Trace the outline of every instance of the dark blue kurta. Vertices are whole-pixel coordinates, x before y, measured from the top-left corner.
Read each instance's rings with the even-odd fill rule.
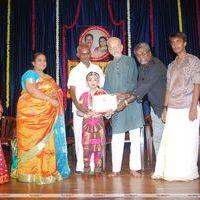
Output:
[[[108,67],[107,67],[105,79],[104,88],[108,93],[127,92],[132,92],[136,89],[137,85],[137,79],[138,75],[137,68],[134,58],[123,55],[119,59],[115,59],[109,63]],[[113,133],[123,133],[127,131],[142,127],[144,123],[143,118],[143,113],[141,104],[137,103],[138,102],[135,102],[131,103],[122,111],[114,114],[112,118],[112,125]]]

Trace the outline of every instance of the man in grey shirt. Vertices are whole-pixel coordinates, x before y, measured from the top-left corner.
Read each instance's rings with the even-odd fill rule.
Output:
[[[153,139],[154,147],[156,155],[157,155],[159,148],[163,130],[164,126],[164,125],[161,119],[166,88],[166,74],[167,70],[165,65],[158,59],[152,56],[152,54],[149,45],[145,43],[138,43],[134,49],[134,53],[137,59],[140,64],[139,71],[138,84],[137,88],[131,96],[126,96],[127,98],[125,101],[118,105],[119,110],[123,109],[126,104],[131,102],[135,100],[140,101],[142,101],[142,98],[146,95],[147,95],[151,105],[151,112],[153,131]]]

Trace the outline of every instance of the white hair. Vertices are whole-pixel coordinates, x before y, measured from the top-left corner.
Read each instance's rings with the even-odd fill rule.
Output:
[[[110,37],[107,41],[107,43],[108,47],[110,43],[114,41],[119,43],[120,44],[121,44],[121,40],[119,38],[115,37]]]

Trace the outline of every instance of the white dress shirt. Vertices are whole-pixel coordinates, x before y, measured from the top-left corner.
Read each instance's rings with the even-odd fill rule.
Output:
[[[81,62],[78,65],[72,69],[69,75],[67,87],[68,86],[69,89],[71,85],[75,87],[75,94],[78,101],[80,97],[84,92],[90,91],[89,90],[89,88],[87,84],[86,77],[89,72],[95,72],[99,74],[100,78],[100,87],[103,87],[105,78],[102,70],[100,67],[90,62],[90,66],[88,67]],[[77,109],[73,102],[72,108],[72,112],[76,112]]]

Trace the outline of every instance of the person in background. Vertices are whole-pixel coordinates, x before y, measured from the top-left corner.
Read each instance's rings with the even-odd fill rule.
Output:
[[[85,45],[89,46],[91,52],[93,53],[94,47],[93,46],[94,38],[93,34],[89,33],[85,35],[84,41],[85,43],[83,44],[87,44]]]
[[[137,87],[128,99],[127,98],[128,103],[136,100],[137,101],[141,102],[143,98],[146,94],[150,103],[151,109],[151,114],[153,133],[153,141],[155,152],[156,156],[157,155],[159,148],[161,140],[164,127],[164,124],[161,118],[164,102],[166,87],[166,79],[167,69],[165,65],[157,58],[153,57],[149,46],[147,43],[138,43],[134,49],[134,53],[137,59],[140,64],[139,70],[138,83]],[[121,106],[121,110],[122,109],[127,106],[122,102],[118,107],[119,107]]]
[[[95,48],[93,53],[92,56],[92,57],[97,58],[99,58],[104,55],[108,52],[107,42],[107,38],[103,36],[102,35],[99,39],[99,46]]]
[[[3,184],[9,181],[10,179],[10,178],[7,168],[6,162],[4,156],[3,150],[1,144],[1,140],[0,142],[0,184]],[[3,112],[3,108],[0,100],[0,120],[2,117]]]

